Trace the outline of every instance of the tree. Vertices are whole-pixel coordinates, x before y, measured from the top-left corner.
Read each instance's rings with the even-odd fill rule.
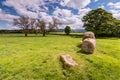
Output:
[[[114,20],[114,24],[113,33],[114,36],[120,37],[120,20],[116,20],[118,19]]]
[[[113,28],[115,18],[113,18],[112,14],[108,12],[101,8],[97,8],[99,9],[92,10],[86,15],[84,16],[82,21],[84,22],[84,26],[87,31],[93,31],[97,37],[97,35],[105,34],[108,35],[108,34],[112,34],[112,26]]]
[[[41,32],[43,35],[44,37],[46,34],[46,23],[42,20],[38,20],[37,26],[40,28]]]
[[[54,17],[52,17],[52,22],[49,22],[48,25],[49,25],[48,28],[48,32],[55,31],[58,29],[58,25],[61,25],[62,24],[58,18]]]
[[[14,19],[13,18],[14,24],[15,25],[16,25],[20,27],[20,28],[24,30],[24,31],[26,38],[30,28],[31,29],[32,29],[35,22],[35,19],[34,19],[27,17],[21,16],[23,17],[21,17]]]
[[[55,18],[57,17],[52,17],[53,22],[52,27],[53,28],[59,29],[58,28],[57,26],[62,24],[59,19]]]
[[[52,18],[53,22],[49,22],[48,25],[50,25],[46,27],[47,22],[46,24],[45,21],[39,19],[37,20],[37,24],[36,24],[38,28],[39,26],[41,33],[42,31],[43,36],[45,36],[47,31],[50,32],[56,30],[54,29],[58,29],[57,26],[58,25],[60,25],[61,24],[59,20],[57,18],[53,17]]]
[[[70,26],[66,26],[65,28],[65,32],[68,36],[70,34],[71,30]]]

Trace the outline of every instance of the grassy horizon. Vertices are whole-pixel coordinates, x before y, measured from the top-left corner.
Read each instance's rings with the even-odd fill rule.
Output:
[[[120,45],[120,39],[118,38],[97,38],[97,46],[95,52],[92,54],[85,54],[80,52],[81,48],[80,48],[82,37],[81,39],[82,35],[81,33],[76,33],[72,34],[69,36],[64,35],[64,33],[59,35],[59,33],[52,35],[48,34],[46,37],[42,37],[41,33],[37,35],[33,34],[29,34],[28,37],[24,37],[24,34],[0,34],[0,80],[120,80],[120,48],[119,43]],[[79,65],[75,67],[65,69],[62,64],[59,58],[61,54],[68,54],[72,56],[73,58]]]

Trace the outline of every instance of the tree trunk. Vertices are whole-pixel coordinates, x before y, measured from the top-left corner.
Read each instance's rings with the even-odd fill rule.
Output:
[[[45,37],[46,32],[47,31],[43,30],[43,37]]]
[[[25,37],[27,37],[27,33],[25,33]]]
[[[27,37],[28,32],[27,28],[25,31],[24,29],[25,37]]]

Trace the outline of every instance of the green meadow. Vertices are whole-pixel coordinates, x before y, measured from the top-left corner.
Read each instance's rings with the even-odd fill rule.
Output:
[[[58,34],[54,33],[50,34],[49,34],[44,37],[43,38],[41,34],[36,35],[34,34],[29,34],[28,37],[24,37],[24,34],[0,34],[0,80],[120,80],[120,38],[112,38],[108,37],[98,38],[96,39],[97,43],[96,49],[94,53],[92,54],[86,54],[81,52],[81,46],[82,34],[80,33],[75,34],[70,34],[70,36],[67,36],[63,34]],[[72,56],[73,58],[79,65],[75,67],[68,68],[64,68],[62,63],[60,60],[60,55],[63,54],[68,54]]]

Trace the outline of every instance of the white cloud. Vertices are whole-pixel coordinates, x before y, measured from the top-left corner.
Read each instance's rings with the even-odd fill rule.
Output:
[[[5,0],[3,4],[9,7],[13,7],[19,15],[27,16],[30,17],[35,18],[39,18],[39,17],[47,23],[52,22],[53,22],[52,19],[53,16],[59,19],[59,20],[64,24],[60,26],[64,26],[69,25],[73,27],[71,28],[82,28],[83,22],[81,20],[82,16],[83,16],[90,10],[92,9],[89,8],[84,8],[92,1],[90,0],[83,0],[85,1],[81,0],[62,0],[60,4],[64,6],[66,6],[74,8],[79,10],[79,14],[77,15],[74,14],[70,11],[72,10],[64,9],[56,8],[52,15],[47,14],[48,9],[49,8],[45,6],[45,4],[54,3],[56,3],[56,1],[59,2],[58,0]],[[16,16],[8,14],[5,15],[9,17],[11,16],[14,17],[16,17]],[[49,3],[44,2],[46,1],[49,1]],[[42,8],[40,7],[41,5],[42,7]]]
[[[63,17],[71,17],[72,15],[71,11],[66,9],[61,9],[57,7],[53,13],[53,15]]]
[[[106,7],[103,5],[102,5],[97,8],[100,8],[104,9]]]
[[[37,18],[38,16],[38,12],[42,10],[44,10],[40,8],[40,6],[45,4],[44,1],[45,0],[6,0],[3,4],[7,6],[12,7],[16,10],[18,14],[25,16]],[[46,11],[46,8],[45,9]]]
[[[83,8],[87,6],[91,1],[92,0],[63,0],[62,2],[61,0],[61,5],[71,7],[77,9]]]
[[[109,6],[111,8],[120,9],[120,2],[112,3],[114,2],[110,2],[106,5]]]
[[[100,0],[94,0],[94,2],[98,2]]]
[[[61,0],[61,5],[65,6],[69,1],[70,3],[70,0],[63,0],[62,2]]]
[[[118,10],[112,9],[114,10],[109,10],[110,12],[114,14],[118,14],[120,11],[120,10]]]
[[[112,9],[108,10],[112,13],[115,18],[120,19],[120,2],[112,3],[114,2],[110,2],[106,5]]]
[[[113,10],[109,10],[113,15],[115,18],[120,19],[120,10],[112,9]]]
[[[57,17],[62,24],[61,26],[60,24],[60,28],[63,28],[67,25],[71,26],[72,29],[78,29],[82,28],[83,24],[83,21],[82,23],[80,15],[76,15],[74,14],[69,10],[64,9],[56,8],[54,12],[53,11],[53,15]]]
[[[100,4],[101,5],[97,8],[99,8],[105,9],[105,3],[104,3]]]
[[[19,27],[15,26],[11,23],[7,23],[4,25],[0,26],[0,30],[7,30],[5,29],[9,30],[13,30],[20,29]]]
[[[39,17],[40,15],[42,20],[43,20],[48,24],[50,22],[54,22],[52,20],[52,16],[51,16],[44,12],[40,12],[39,15]]]
[[[120,13],[116,14],[113,14],[114,17],[120,20]]]
[[[89,8],[81,8],[83,9],[79,9],[78,15],[79,14],[81,18],[85,15],[90,11],[92,10]]]
[[[75,18],[70,18],[74,20],[68,21],[71,19],[61,19],[61,21],[63,24],[64,25],[60,25],[59,28],[66,28],[64,27],[68,25],[73,29],[82,29],[83,27],[82,28],[83,24],[84,23],[80,20],[82,19]]]
[[[44,0],[6,0],[4,3],[5,5],[10,6],[16,8],[25,8],[30,9],[34,11],[35,9],[35,11],[40,9],[39,8],[40,5],[44,5],[44,3],[45,5]]]
[[[18,18],[18,16],[13,15],[5,13],[0,7],[0,20],[4,20],[7,21],[12,22],[14,18]]]

